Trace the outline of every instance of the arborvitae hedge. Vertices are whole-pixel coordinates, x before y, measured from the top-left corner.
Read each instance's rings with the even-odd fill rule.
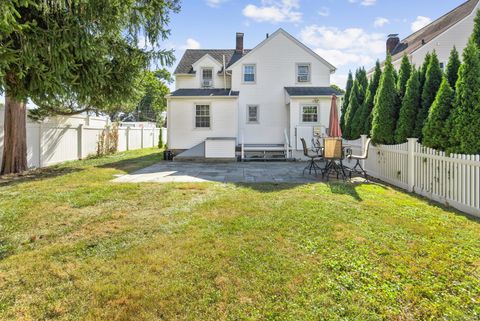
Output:
[[[372,126],[373,116],[373,112],[375,97],[379,86],[382,73],[380,62],[377,59],[375,70],[372,78],[370,82],[367,90],[367,94],[365,104],[363,119],[365,119],[363,134],[370,135]]]
[[[395,135],[395,139],[396,143],[402,143],[406,142],[408,138],[414,137],[414,133],[416,116],[421,105],[420,78],[420,72],[413,69],[411,76],[407,83],[406,91],[405,96],[402,102],[396,129]]]
[[[366,92],[368,85],[368,81],[365,69],[360,68],[356,73],[354,84],[352,90],[349,101],[349,104],[345,116],[345,124],[344,122],[345,131],[343,132],[343,136],[348,139],[357,139],[360,135],[353,131],[355,114],[360,110],[365,101]]]
[[[346,90],[343,103],[341,110],[341,115],[340,124],[343,134],[345,131],[345,117],[348,106],[351,93],[353,86],[353,76],[351,70],[349,73],[347,82],[346,86]]]
[[[372,133],[372,139],[375,144],[394,144],[395,140],[395,132],[397,120],[397,113],[398,95],[396,89],[395,74],[395,70],[392,64],[392,59],[390,55],[388,55],[385,65],[384,71],[381,78],[379,87],[375,101],[373,114]]]
[[[415,127],[415,136],[419,138],[420,141],[422,141],[423,135],[423,129],[425,121],[428,116],[430,108],[434,101],[439,88],[442,81],[443,73],[440,66],[436,53],[431,54],[430,60],[425,77],[425,82],[422,89],[421,108],[417,114],[416,122]]]
[[[455,89],[456,84],[458,77],[458,72],[461,65],[461,63],[457,49],[454,47],[451,52],[449,60],[446,69],[446,73],[449,84],[452,89]]]
[[[452,130],[452,145],[450,150],[458,153],[473,154],[480,153],[480,59],[480,50],[474,37],[472,37],[463,54],[463,63],[459,71],[459,76],[456,87],[456,95],[454,103],[454,107],[449,124]]]
[[[454,98],[454,92],[449,83],[448,78],[444,77],[434,102],[431,108],[423,130],[423,144],[429,147],[442,150],[449,148],[449,133],[447,127],[447,121],[450,115]]]
[[[404,55],[402,59],[402,60],[398,76],[397,89],[399,97],[402,100],[405,95],[407,83],[410,78],[412,70],[412,66],[407,55]]]

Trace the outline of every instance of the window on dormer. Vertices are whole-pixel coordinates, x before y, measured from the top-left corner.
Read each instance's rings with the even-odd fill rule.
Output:
[[[306,82],[310,82],[310,64],[297,64],[297,82],[301,83]]]
[[[202,81],[202,87],[212,87],[213,85],[213,69],[211,68],[202,68],[202,78],[201,83]]]

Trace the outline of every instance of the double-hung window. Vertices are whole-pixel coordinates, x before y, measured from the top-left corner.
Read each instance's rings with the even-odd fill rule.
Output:
[[[247,122],[250,123],[258,123],[259,121],[259,109],[258,105],[248,105],[247,108]]]
[[[198,128],[210,128],[211,124],[210,109],[210,105],[206,104],[199,104],[195,106],[195,127]]]
[[[304,105],[306,106],[302,106],[301,113],[302,113],[301,118],[302,116],[302,122],[305,123],[317,123],[318,121],[318,106],[314,105]]]
[[[300,83],[306,83],[310,82],[311,73],[310,70],[310,64],[298,64],[296,65],[297,73],[297,82]]]
[[[256,65],[252,64],[248,64],[243,66],[243,82],[246,83],[255,83],[256,81]]]
[[[213,85],[213,69],[211,68],[202,68],[202,87],[212,87]]]

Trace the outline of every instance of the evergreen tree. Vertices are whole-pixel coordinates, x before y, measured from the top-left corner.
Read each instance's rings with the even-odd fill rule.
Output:
[[[476,17],[474,20],[474,29],[470,39],[471,40],[475,42],[478,48],[479,47],[480,49],[480,10],[478,10],[477,13]]]
[[[343,104],[341,110],[340,127],[341,125],[342,133],[346,132],[345,131],[345,116],[349,103],[349,101],[351,93],[353,86],[353,76],[351,71],[349,71],[348,78],[346,86],[346,90],[345,92]]]
[[[414,134],[422,142],[423,132],[422,132],[425,122],[425,121],[428,116],[430,108],[434,101],[439,88],[441,84],[443,75],[438,58],[435,52],[431,55],[430,60],[425,77],[425,82],[422,89],[421,108],[417,114]]]
[[[358,110],[360,110],[365,101],[366,92],[368,85],[368,79],[364,67],[357,70],[354,83],[350,97],[348,107],[346,111],[345,118],[345,132],[343,132],[344,137],[348,139],[354,139],[358,138],[360,134],[357,133],[354,129],[354,120]]]
[[[448,64],[447,63],[446,73],[449,84],[452,89],[455,89],[456,84],[458,77],[458,73],[461,63],[457,49],[454,47],[451,52]]]
[[[394,140],[396,125],[397,113],[398,95],[396,89],[395,74],[391,56],[389,54],[385,63],[385,67],[380,82],[375,101],[373,113],[372,134],[372,139],[374,143],[381,144],[392,144],[396,141]]]
[[[480,63],[480,50],[475,42],[472,37],[463,54],[463,63],[459,71],[459,77],[457,81],[456,91],[456,95],[454,103],[454,109],[449,120],[449,125],[452,130],[451,134],[452,138],[451,142],[452,146],[450,150],[459,153],[472,154],[476,154],[480,153]]]
[[[423,144],[426,146],[437,149],[446,150],[449,146],[449,135],[446,124],[451,112],[454,96],[454,91],[451,87],[447,78],[444,77],[434,102],[431,108],[423,130]]]
[[[420,72],[414,69],[413,68],[411,76],[407,83],[406,91],[405,96],[402,102],[396,129],[395,136],[395,140],[398,144],[406,142],[408,138],[414,137],[415,121],[417,113],[420,108],[421,104],[420,79]]]
[[[423,91],[423,87],[425,83],[427,70],[430,63],[431,58],[431,54],[429,53],[427,53],[425,57],[424,63],[419,71],[420,88],[421,93]]]
[[[407,55],[404,55],[402,59],[401,65],[400,67],[397,85],[397,89],[400,100],[402,100],[405,95],[407,83],[410,78],[412,70],[412,66]]]

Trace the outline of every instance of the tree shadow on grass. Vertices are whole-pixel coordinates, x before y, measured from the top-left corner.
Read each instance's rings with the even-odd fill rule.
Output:
[[[38,169],[30,170],[20,174],[8,175],[0,176],[0,187],[13,186],[23,183],[28,182],[32,182],[61,176],[77,172],[83,171],[85,169],[73,167],[54,166]]]
[[[163,156],[162,152],[157,152],[159,153],[155,153],[137,157],[135,158],[131,158],[125,159],[118,161],[101,164],[94,166],[98,168],[110,169],[114,169],[123,171],[128,174],[144,168],[163,161]]]

